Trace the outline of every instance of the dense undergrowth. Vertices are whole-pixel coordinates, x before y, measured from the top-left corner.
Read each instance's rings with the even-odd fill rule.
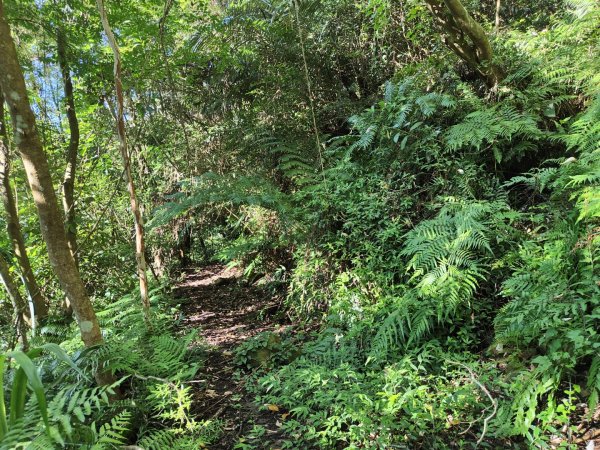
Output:
[[[100,43],[81,47],[90,53],[73,59],[75,74],[90,85],[77,101],[86,104],[82,167],[102,174],[81,187],[81,201],[90,207],[78,228],[83,239],[80,264],[107,340],[103,346],[83,350],[74,324],[57,311],[62,294],[50,272],[27,196],[19,208],[34,270],[55,310],[31,335],[29,352],[8,351],[0,355],[0,449],[113,448],[134,443],[147,450],[207,448],[225,431],[219,420],[202,421],[192,415],[192,387],[204,361],[200,334],[180,330],[181,312],[166,287],[177,268],[216,260],[242,267],[247,281],[284,298],[282,311],[295,326],[289,335],[262,334],[234,350],[241,377],[259,405],[269,405],[281,412],[282,448],[360,449],[577,448],[600,436],[600,272],[598,266],[600,226],[600,7],[593,1],[539,2],[544,13],[532,12],[530,2],[517,2],[506,10],[501,29],[491,32],[497,62],[506,77],[491,89],[443,47],[421,2],[236,2],[226,6],[182,3],[168,18],[170,6],[127,3],[116,17],[129,66],[132,152],[137,158],[136,177],[151,229],[147,258],[166,283],[151,291],[152,319],[145,323],[136,294],[125,295],[134,285],[126,198],[111,190],[123,175],[99,149],[110,141],[107,111],[99,112],[108,65]],[[17,347],[17,328],[9,315],[0,315],[2,350]],[[40,118],[54,166],[60,154],[55,122]],[[236,449],[264,448],[263,435],[258,428],[239,439]],[[491,30],[489,5],[467,2],[478,20]],[[127,14],[147,18],[148,28],[135,28]],[[112,383],[98,388],[93,376],[110,373]],[[37,42],[21,50],[26,55],[47,45]],[[148,54],[141,43],[151,35],[156,42]],[[98,70],[88,68],[91,55],[104,62]],[[257,363],[254,357],[258,349],[266,356]],[[35,40],[23,31],[24,43]]]
[[[482,96],[476,85],[463,82],[451,67],[432,58],[406,68],[385,84],[381,97],[371,107],[349,119],[351,132],[326,140],[321,161],[311,166],[290,148],[271,147],[279,156],[279,170],[294,182],[294,189],[283,191],[266,178],[209,175],[190,183],[173,203],[165,206],[156,218],[165,222],[176,215],[229,203],[238,212],[230,227],[239,230],[237,241],[219,253],[226,260],[240,260],[249,272],[269,273],[273,282],[289,283],[287,305],[290,316],[301,322],[319,321],[322,329],[305,342],[300,356],[288,364],[270,364],[266,372],[249,383],[260,404],[275,404],[289,413],[282,425],[290,448],[513,448],[576,447],[597,427],[597,409],[600,385],[598,251],[600,104],[597,74],[587,70],[598,62],[598,8],[590,5],[556,16],[542,33],[514,32],[502,44],[509,75],[497,89]],[[249,440],[238,448],[260,448],[260,439]],[[278,345],[274,353],[291,351]]]
[[[136,441],[142,448],[157,450],[167,448],[180,449],[197,448],[215,440],[221,432],[218,421],[197,421],[191,414],[191,385],[187,382],[193,379],[201,366],[203,356],[196,332],[181,335],[172,319],[178,314],[178,308],[162,286],[152,290],[151,301],[155,314],[149,328],[139,327],[143,318],[136,295],[126,295],[110,302],[100,315],[102,324],[107,331],[106,342],[101,348],[81,350],[77,329],[50,323],[39,329],[39,334],[31,340],[31,349],[25,353],[19,351],[6,354],[13,361],[7,373],[7,410],[0,410],[0,448],[4,450],[66,448],[111,449]],[[112,373],[113,384],[98,387],[92,375],[98,371]],[[27,384],[33,389],[28,392]]]

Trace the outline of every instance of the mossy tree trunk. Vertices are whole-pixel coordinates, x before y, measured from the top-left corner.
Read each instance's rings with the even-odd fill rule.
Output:
[[[493,60],[493,52],[490,42],[484,29],[468,12],[459,0],[425,0],[428,7],[438,25],[443,31],[446,45],[485,81],[488,87],[493,88],[505,77],[502,70]]]

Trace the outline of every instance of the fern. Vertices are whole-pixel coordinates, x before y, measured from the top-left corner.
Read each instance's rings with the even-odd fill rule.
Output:
[[[215,437],[219,435],[219,426],[218,422],[212,421],[207,421],[202,423],[194,433],[187,435],[183,435],[179,432],[172,430],[154,430],[148,433],[138,441],[138,445],[146,450],[161,450],[165,449],[178,450],[195,450],[199,448],[203,448],[209,443],[214,441]]]
[[[223,205],[231,205],[235,206],[248,205],[258,206],[281,213],[282,217],[287,217],[286,213],[293,217],[289,199],[278,187],[264,177],[258,176],[224,177],[210,172],[182,184],[182,191],[171,197],[171,201],[156,209],[148,225],[150,229],[165,225],[176,218],[189,213],[195,209],[215,207]]]
[[[372,145],[379,129],[379,124],[374,121],[374,109],[369,111],[369,112],[359,116],[354,116],[349,119],[349,122],[354,129],[359,133],[356,137],[355,141],[349,148],[349,152],[358,149],[364,150]]]
[[[554,185],[553,184],[559,176],[559,169],[555,167],[551,167],[547,168],[539,168],[533,169],[529,172],[512,178],[504,184],[504,187],[511,187],[519,184],[523,184],[534,191],[542,193],[547,187]]]
[[[598,118],[600,114],[600,96],[597,96],[586,111],[574,122],[569,131],[563,138],[569,149],[577,151],[580,155],[578,160],[564,168],[563,172],[564,188],[573,190],[571,197],[575,199],[579,214],[578,221],[600,217],[600,122]]]
[[[94,439],[95,443],[90,450],[98,450],[111,449],[118,445],[123,445],[126,443],[126,439],[125,435],[129,430],[131,418],[131,413],[127,411],[123,411],[109,421],[103,424],[98,429],[96,424],[92,422],[91,429],[94,435]]]
[[[517,111],[513,106],[504,103],[480,109],[467,115],[462,122],[449,128],[445,135],[446,142],[451,149],[468,148],[481,149],[483,145],[494,146],[496,161],[500,162],[508,156],[522,156],[530,143],[538,140],[544,135],[537,125],[535,115]],[[512,144],[513,150],[507,155],[502,155],[499,149],[509,143],[516,140],[518,145]]]
[[[546,398],[547,408],[551,408],[563,380],[580,375],[582,363],[587,366],[587,384],[590,391],[589,401],[591,408],[596,406],[599,394],[597,349],[600,344],[597,333],[600,289],[596,282],[598,277],[597,262],[598,253],[597,240],[585,236],[591,230],[583,223],[577,224],[570,220],[562,219],[536,238],[523,243],[513,264],[513,275],[503,283],[503,295],[509,298],[509,302],[501,309],[495,320],[496,340],[511,347],[536,347],[540,354],[532,362],[536,368],[530,373],[523,374],[524,382],[515,384],[515,399],[511,404],[513,432],[526,435],[542,404],[542,398]]]
[[[314,342],[306,344],[302,352],[306,355],[305,359],[309,360],[313,363],[333,369],[337,367],[341,364],[348,364],[354,362],[359,363],[362,350],[360,347],[360,342],[357,338],[360,333],[355,329],[352,334],[347,334],[344,330],[332,327],[323,331],[319,339]]]
[[[269,133],[264,133],[249,144],[258,149],[264,149],[264,152],[271,156],[274,156],[277,161],[277,169],[287,178],[293,181],[300,186],[310,183],[313,179],[317,169],[316,162],[316,158],[311,159],[304,148],[290,144]]]
[[[109,341],[94,354],[94,359],[103,362],[108,370],[124,375],[137,374],[168,379],[174,381],[189,379],[198,371],[198,364],[188,362],[188,347],[196,336],[196,332],[191,332],[183,338],[175,337],[168,334],[161,334],[134,340],[127,339],[125,340],[117,339]]]
[[[118,383],[111,386],[98,387],[82,389],[75,385],[64,388],[54,394],[48,405],[49,425],[44,429],[37,409],[37,402],[32,400],[27,403],[23,418],[14,424],[0,442],[0,450],[6,450],[19,448],[36,449],[44,449],[61,448],[74,443],[80,445],[84,443],[92,445],[97,441],[92,428],[87,425],[87,419],[106,410],[109,405],[109,395],[114,395],[114,389]]]
[[[505,204],[485,202],[454,203],[450,202],[442,208],[435,219],[423,221],[413,230],[407,234],[404,248],[401,254],[410,257],[407,269],[411,275],[410,280],[416,283],[415,287],[420,296],[435,298],[437,302],[438,319],[449,316],[461,305],[469,303],[477,287],[478,282],[486,273],[485,264],[493,253],[490,244],[491,230],[494,214],[509,209]]]
[[[587,387],[591,393],[588,402],[589,402],[590,410],[594,411],[598,405],[600,394],[600,356],[596,355],[593,358],[589,369],[587,383]]]
[[[433,115],[439,108],[452,108],[456,106],[456,100],[452,97],[446,94],[440,94],[432,92],[421,96],[417,97],[415,101],[416,105],[419,106],[421,112],[424,117],[429,117]]]
[[[178,437],[175,433],[170,430],[156,430],[145,436],[140,439],[138,443],[142,448],[149,450],[160,450],[170,448],[168,449],[173,449]]]
[[[401,254],[409,259],[407,266],[409,285],[393,304],[393,309],[382,322],[372,342],[371,358],[376,359],[386,355],[388,351],[399,346],[403,348],[417,345],[439,325],[445,323],[461,312],[461,308],[469,306],[493,256],[492,245],[492,235],[499,239],[498,224],[509,210],[505,202],[464,202],[448,199],[435,218],[423,221],[405,236],[405,242]]]
[[[600,151],[600,122],[597,117],[600,117],[600,93],[593,100],[587,110],[574,121],[569,130],[569,133],[562,137],[569,149],[576,150],[580,153],[585,154],[591,154]]]

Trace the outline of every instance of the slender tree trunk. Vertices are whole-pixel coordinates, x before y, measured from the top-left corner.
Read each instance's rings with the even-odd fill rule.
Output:
[[[28,307],[23,311],[26,319],[29,324],[34,326],[34,320],[40,321],[46,318],[48,313],[48,306],[36,280],[28,257],[20,224],[15,199],[11,188],[10,177],[10,162],[7,133],[7,129],[4,120],[4,97],[2,89],[0,89],[0,195],[6,214],[7,231],[11,242],[13,251],[16,257],[23,276],[24,284],[34,306],[34,310],[35,318],[32,318]]]
[[[496,34],[499,32],[501,19],[500,15],[501,7],[501,0],[496,0],[495,19],[495,28],[494,30]]]
[[[150,306],[148,294],[147,267],[145,257],[145,246],[144,229],[142,216],[137,198],[135,186],[132,175],[129,155],[124,117],[124,107],[123,88],[121,78],[121,60],[120,51],[114,35],[110,26],[106,13],[103,0],[97,0],[97,4],[103,27],[114,56],[114,69],[115,89],[117,105],[116,117],[117,125],[117,130],[120,144],[119,147],[124,166],[130,200],[130,204],[134,219],[136,243],[136,259],[142,305],[146,323],[150,327]]]
[[[3,0],[0,0],[0,62],[0,86],[6,94],[14,132],[14,141],[20,153],[39,217],[42,236],[46,244],[51,265],[65,293],[71,302],[75,316],[79,326],[82,339],[87,347],[103,344],[103,339],[95,312],[86,291],[73,256],[69,249],[64,227],[64,222],[54,189],[47,159],[42,147],[36,125],[36,120],[30,105],[24,78],[17,56],[15,45],[10,32],[10,28],[4,16]],[[99,383],[108,383],[113,379],[105,372],[99,370],[95,377]]]
[[[0,280],[4,286],[13,308],[15,318],[16,330],[18,335],[18,339],[24,349],[26,350],[28,346],[27,334],[24,319],[25,314],[28,309],[26,303],[22,297],[14,280],[10,273],[9,266],[2,255],[0,255]]]
[[[62,76],[66,106],[66,113],[68,121],[70,134],[69,144],[66,155],[66,167],[64,175],[62,187],[63,193],[63,208],[65,216],[65,221],[66,235],[70,250],[75,260],[78,265],[76,214],[75,203],[74,199],[75,183],[80,136],[79,124],[76,112],[73,90],[73,85],[71,77],[67,54],[67,43],[63,28],[59,28],[57,32],[57,53],[59,66]]]

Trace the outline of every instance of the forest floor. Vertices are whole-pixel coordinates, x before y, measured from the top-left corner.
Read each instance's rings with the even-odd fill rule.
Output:
[[[218,441],[208,448],[215,449],[232,449],[256,424],[267,431],[261,438],[260,448],[277,450],[282,435],[279,429],[281,412],[273,412],[253,402],[253,396],[245,390],[246,379],[234,362],[234,348],[262,331],[280,332],[287,327],[277,315],[282,299],[268,294],[262,289],[242,281],[240,271],[219,265],[211,265],[188,272],[177,287],[176,294],[185,318],[182,325],[186,330],[197,329],[205,342],[207,354],[204,366],[196,378],[206,381],[197,385],[192,410],[198,421],[209,420],[220,420],[224,431]]]

